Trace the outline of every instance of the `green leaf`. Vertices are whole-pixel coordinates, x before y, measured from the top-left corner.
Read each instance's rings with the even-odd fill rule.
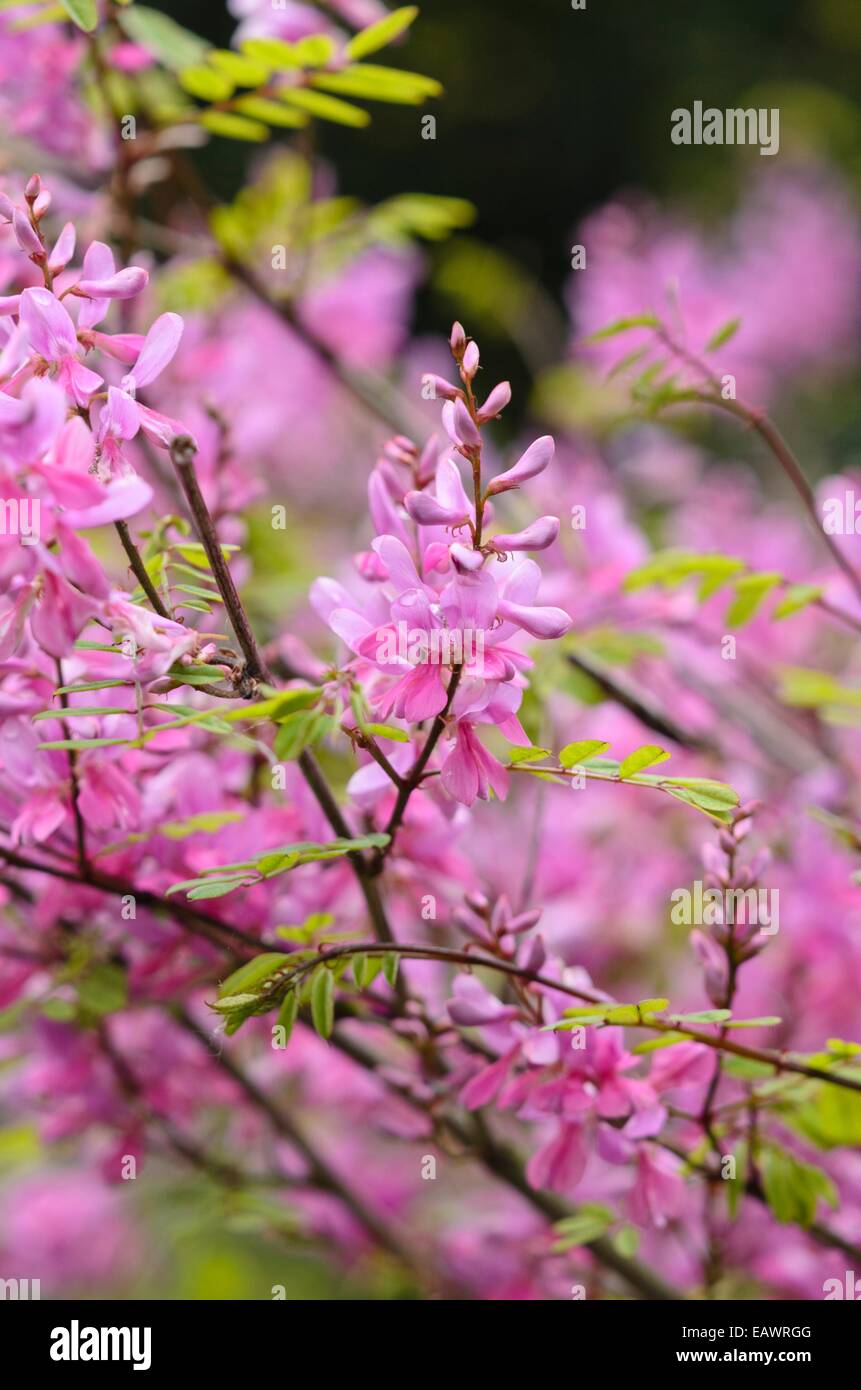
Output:
[[[515,765],[541,761],[550,756],[551,750],[539,747],[524,747],[515,745],[510,750],[510,764]]]
[[[712,351],[716,350],[722,346],[734,336],[741,324],[741,317],[734,317],[729,320],[720,328],[716,332],[707,343],[705,349],[707,351]]]
[[[822,586],[807,584],[793,584],[786,588],[782,597],[773,610],[771,616],[773,620],[779,621],[793,615],[823,596],[824,590]]]
[[[225,74],[235,85],[255,88],[263,85],[267,80],[271,71],[270,65],[229,50],[215,49],[207,53],[207,62]]]
[[[234,109],[242,115],[278,128],[302,128],[308,124],[308,116],[299,111],[294,111],[283,103],[253,95],[238,97],[233,103]]]
[[[90,692],[101,689],[125,687],[133,686],[134,682],[126,679],[104,679],[91,682],[80,683],[58,687],[53,694],[74,694]]]
[[[636,1005],[641,1014],[656,1014],[664,1012],[669,1006],[669,999],[658,997],[639,1000]]]
[[[643,745],[635,750],[624,759],[619,770],[619,775],[623,780],[632,776],[648,767],[667,760],[671,755],[658,745]]]
[[[193,899],[223,896],[241,886],[253,886],[264,879],[274,877],[307,863],[330,860],[368,849],[383,849],[389,842],[390,837],[384,833],[374,832],[367,835],[350,839],[336,839],[322,843],[312,842],[301,842],[271,849],[254,859],[214,867],[204,875],[171,885],[167,890],[167,895],[182,891]]]
[[[765,1027],[770,1027],[779,1025],[783,1020],[778,1016],[765,1016],[748,1019],[740,1020],[733,1020],[726,1023],[726,1027],[730,1029],[739,1029]]]
[[[419,12],[417,6],[407,6],[394,11],[361,31],[347,43],[344,52],[352,60],[358,60],[386,46],[404,32],[415,20]]]
[[[275,38],[250,38],[243,41],[241,46],[242,53],[255,61],[259,61],[274,70],[294,69],[300,66],[294,45],[286,41]]]
[[[242,966],[218,986],[218,997],[249,993],[254,987],[263,983],[276,973],[292,964],[291,956],[287,953],[264,952]]]
[[[77,982],[77,994],[80,1007],[88,1014],[101,1016],[118,1011],[126,1005],[128,997],[127,981],[125,971],[118,965],[107,963],[99,963]]]
[[[214,1001],[210,1006],[215,1011],[226,1014],[241,1012],[246,1014],[258,1003],[256,994],[245,993],[233,995],[227,995]]]
[[[782,700],[787,704],[804,708],[839,707],[856,708],[861,706],[861,690],[843,685],[829,673],[811,669],[788,667],[781,672],[782,682],[780,694]]]
[[[305,88],[288,88],[279,93],[281,99],[313,116],[339,124],[356,128],[366,127],[370,122],[370,115],[362,109],[332,96]]]
[[[627,1259],[633,1258],[636,1254],[639,1247],[640,1236],[636,1228],[626,1224],[618,1230],[613,1239],[613,1243],[618,1253]]]
[[[128,740],[120,738],[90,738],[88,739],[63,739],[38,744],[38,748],[43,751],[56,750],[79,751],[85,751],[89,749],[120,745],[128,743]]]
[[[673,1015],[669,1021],[675,1025],[679,1023],[708,1023],[723,1022],[731,1018],[731,1011],[727,1009],[712,1009],[695,1012]]]
[[[733,1156],[736,1162],[736,1177],[726,1180],[727,1186],[727,1202],[728,1214],[731,1221],[736,1219],[741,1199],[745,1191],[747,1178],[748,1160],[748,1145],[746,1141],[742,1140],[737,1147]]]
[[[312,1022],[318,1034],[325,1039],[330,1038],[334,1025],[334,979],[331,971],[323,965],[315,974],[311,990],[311,1004]]]
[[[291,990],[285,997],[280,1007],[277,1018],[277,1025],[285,1030],[284,1047],[288,1043],[298,1014],[299,996],[297,990]]]
[[[587,1016],[600,1017],[604,1017],[608,1011],[617,1006],[610,1003],[596,1003],[569,1007],[564,1010],[564,1017],[567,1018],[579,1019]]]
[[[130,39],[144,47],[166,66],[176,72],[203,59],[209,47],[205,41],[181,26],[168,15],[158,10],[137,3],[117,15],[117,20]]]
[[[200,124],[214,134],[228,138],[251,142],[260,142],[268,138],[269,133],[267,125],[230,112],[211,109],[201,113],[199,117]]]
[[[686,1034],[679,1032],[666,1032],[656,1038],[645,1040],[631,1048],[632,1054],[642,1055],[681,1043],[691,1041]]]
[[[382,965],[384,977],[391,988],[395,988],[397,982],[399,967],[399,955],[395,953],[388,953],[384,956]]]
[[[313,709],[298,711],[281,720],[274,742],[274,751],[279,760],[288,761],[297,759],[304,749],[312,745],[328,732],[331,722],[328,717]]]
[[[312,708],[318,703],[322,693],[320,688],[283,691],[262,701],[232,711],[224,717],[230,722],[267,719],[277,722],[282,722],[295,712]]]
[[[221,829],[224,825],[239,822],[244,818],[240,812],[221,811],[223,812],[207,812],[194,815],[182,821],[168,822],[154,828],[154,832],[172,840],[181,840],[199,833],[214,833]]]
[[[765,1197],[777,1220],[784,1224],[793,1223],[805,1228],[812,1224],[816,1215],[817,1199],[821,1197],[834,1207],[840,1203],[832,1181],[823,1170],[799,1160],[785,1150],[769,1145],[759,1158]]]
[[[67,14],[78,27],[85,32],[91,32],[96,29],[98,22],[98,12],[95,0],[58,0]]]
[[[55,1022],[70,1022],[74,1020],[77,1012],[75,1006],[71,1001],[58,997],[52,997],[43,1001],[40,1007],[41,1014]]]
[[[66,709],[58,706],[38,713],[32,717],[35,722],[50,720],[67,720],[71,718],[108,716],[133,714],[133,711],[126,710],[115,706],[108,707],[104,706],[87,707],[77,706]]]
[[[558,1238],[552,1246],[553,1253],[560,1253],[573,1247],[587,1244],[604,1234],[615,1221],[614,1213],[607,1207],[598,1203],[586,1203],[579,1207],[576,1213],[555,1223],[553,1228]]]
[[[815,1088],[811,1099],[797,1113],[792,1123],[821,1148],[828,1149],[843,1146],[861,1148],[861,1094],[827,1083],[819,1083]]]
[[[597,342],[617,335],[635,328],[644,327],[655,329],[660,326],[658,318],[651,314],[642,314],[621,318],[614,321],[603,328],[592,333],[586,338],[585,342]]]
[[[409,742],[409,733],[392,725],[374,723],[361,725],[361,731],[374,737],[404,743]]]
[[[319,74],[312,78],[312,87],[339,95],[398,104],[415,105],[441,94],[443,89],[438,81],[419,74],[396,69],[366,65],[358,65],[336,72]]]
[[[774,1077],[775,1068],[771,1065],[751,1059],[729,1055],[725,1055],[723,1061],[723,1070],[728,1074],[738,1079],[745,1080],[756,1080]]]
[[[225,896],[241,886],[251,886],[255,880],[249,878],[247,874],[240,874],[221,878],[204,878],[187,880],[173,885],[167,889],[167,895],[180,891],[184,891],[191,900],[207,900]]]
[[[620,1005],[609,1010],[605,1015],[605,1019],[608,1024],[621,1025],[632,1025],[638,1023],[640,1019],[638,1008],[634,1005]]]
[[[588,759],[606,750],[610,746],[608,742],[600,740],[583,740],[578,742],[573,742],[567,745],[560,751],[559,760],[562,767],[569,768],[579,765]]]
[[[681,550],[670,549],[657,552],[626,576],[623,587],[628,593],[655,584],[668,587],[673,587],[692,577],[701,576],[700,600],[704,600],[719,588],[733,575],[746,570],[745,562],[737,558],[716,553],[703,554]]]
[[[724,620],[727,625],[737,627],[744,625],[753,618],[767,595],[773,588],[782,582],[782,577],[778,572],[748,574],[734,581],[735,597],[728,607]]]
[[[680,781],[673,780],[664,783],[664,789],[675,798],[711,817],[724,823],[731,823],[731,809],[739,804],[739,796],[731,787],[720,783],[713,783],[699,788],[682,785]]]
[[[331,36],[324,34],[317,34],[304,37],[292,43],[293,53],[296,61],[300,67],[309,68],[322,67],[331,62],[336,52],[336,45],[334,40]]]
[[[320,931],[333,925],[335,917],[329,913],[311,913],[300,926],[280,926],[275,929],[278,936],[284,939],[308,944]]]
[[[180,71],[178,80],[184,90],[204,101],[215,102],[226,100],[234,93],[234,83],[229,76],[206,65],[202,64],[187,67]]]

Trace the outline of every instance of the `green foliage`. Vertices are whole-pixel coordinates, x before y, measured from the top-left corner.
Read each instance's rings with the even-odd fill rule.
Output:
[[[321,1037],[328,1039],[331,1035],[334,1025],[334,981],[333,974],[326,966],[322,966],[315,972],[311,988],[311,1007],[312,1021],[315,1029]]]
[[[741,324],[741,317],[733,317],[724,324],[709,340],[706,345],[706,352],[714,351],[727,343],[737,332]]]
[[[560,751],[559,760],[562,767],[569,768],[579,765],[585,761],[607,750],[611,746],[608,742],[601,740],[584,740],[578,742],[574,742],[567,745]]]
[[[233,996],[253,993],[256,987],[275,977],[287,967],[291,967],[295,963],[290,953],[265,952],[258,955],[235,971],[219,986],[218,995],[220,1000]]]
[[[200,123],[212,133],[236,140],[260,143],[268,138],[269,132],[267,125],[236,113],[212,109],[204,112],[200,115]]]
[[[360,129],[370,124],[371,117],[364,109],[325,93],[303,87],[286,88],[279,94],[282,100],[313,116],[341,125]]]
[[[98,26],[98,11],[95,0],[58,0],[68,16],[83,32],[92,32]]]
[[[208,50],[208,44],[180,25],[167,14],[143,5],[136,3],[116,16],[128,37],[145,48],[166,67],[177,72],[188,66],[199,63]]]
[[[605,340],[636,328],[646,328],[655,329],[660,326],[659,320],[650,312],[617,319],[604,327],[588,335],[586,341],[592,343]]]
[[[669,778],[646,773],[641,770],[666,760],[671,755],[657,745],[643,745],[630,753],[623,762],[594,756],[583,752],[595,742],[604,749],[610,745],[605,741],[586,741],[567,745],[559,755],[561,769],[576,769],[586,777],[600,780],[655,787],[716,820],[729,824],[732,810],[739,802],[738,794],[729,785],[707,778]],[[522,771],[544,778],[553,777],[555,769],[537,765],[539,757],[550,755],[541,749],[520,750],[520,756],[511,756],[510,766],[519,766]]]
[[[358,33],[346,46],[345,53],[348,58],[358,60],[386,46],[403,33],[413,23],[419,12],[417,7],[410,6],[398,9]]]
[[[313,87],[337,95],[398,104],[417,105],[442,93],[442,85],[435,80],[416,73],[364,64],[360,64],[334,72],[315,76],[312,80]]]
[[[619,772],[620,779],[625,780],[644,770],[648,767],[669,759],[670,755],[667,751],[656,745],[643,745],[627,756],[620,765]]]
[[[777,1146],[767,1145],[759,1157],[764,1191],[768,1204],[777,1220],[784,1224],[792,1223],[807,1228],[815,1221],[818,1198],[822,1198],[835,1209],[840,1203],[831,1179],[820,1169],[804,1162]]]
[[[600,1203],[585,1203],[578,1208],[575,1215],[563,1219],[555,1223],[553,1228],[557,1238],[552,1247],[553,1253],[562,1253],[574,1247],[588,1244],[605,1233],[614,1223],[616,1219],[611,1209]]]
[[[814,710],[827,722],[838,724],[858,723],[861,718],[861,690],[842,684],[838,679],[827,672],[804,668],[786,667],[781,672],[780,698],[790,706]]]
[[[750,621],[759,611],[769,593],[782,587],[782,596],[771,612],[771,620],[782,620],[799,612],[822,596],[822,588],[814,585],[791,584],[778,572],[753,572],[740,559],[719,553],[702,554],[680,550],[666,550],[655,553],[649,560],[629,573],[624,582],[625,591],[633,592],[653,584],[667,588],[675,587],[692,578],[699,578],[698,599],[703,602],[729,583],[733,593],[723,621],[728,627],[739,627]]]
[[[128,1001],[128,986],[125,970],[119,965],[106,962],[94,964],[78,981],[76,986],[78,1003],[82,1016],[82,1021],[93,1021],[124,1008]]]
[[[325,34],[309,35],[293,43],[274,38],[245,39],[240,54],[204,46],[176,67],[181,89],[209,105],[197,117],[201,125],[213,133],[238,140],[259,141],[267,139],[271,128],[298,127],[315,118],[354,128],[365,127],[370,121],[369,112],[342,99],[347,98],[416,105],[441,94],[442,88],[438,81],[420,74],[355,61],[387,45],[410,25],[419,11],[410,6],[393,13],[356,36],[346,45],[346,56],[353,60],[343,67],[333,39]],[[251,89],[237,97],[236,88]]]
[[[168,895],[182,891],[192,900],[208,899],[224,896],[240,887],[250,887],[309,863],[327,861],[365,850],[384,848],[389,842],[389,836],[381,833],[374,833],[352,839],[336,839],[324,843],[302,842],[269,850],[251,859],[208,869],[201,876],[174,884],[167,890]]]
[[[791,1116],[791,1125],[822,1149],[830,1149],[843,1146],[861,1148],[861,1094],[825,1083],[817,1083],[811,1091],[809,1098]],[[850,1074],[861,1077],[861,1072],[856,1071]],[[836,1054],[831,1060],[837,1060]]]

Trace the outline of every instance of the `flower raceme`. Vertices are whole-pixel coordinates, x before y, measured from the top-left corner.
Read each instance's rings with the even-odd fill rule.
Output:
[[[24,560],[15,538],[3,536],[0,589],[6,597],[0,612],[0,651],[5,659],[19,649],[28,634],[50,657],[64,658],[89,621],[96,619],[121,637],[129,633],[129,605],[124,594],[113,594],[100,564],[78,533],[140,514],[152,499],[152,489],[133,469],[124,448],[141,429],[156,446],[165,447],[184,427],[137,401],[137,391],[153,382],[175,356],[182,335],[183,323],[177,314],[162,314],[145,334],[109,334],[98,329],[115,301],[136,299],[148,285],[148,272],[140,266],[117,268],[110,247],[96,240],[87,248],[79,271],[70,268],[77,244],[74,225],[67,223],[50,249],[40,224],[51,198],[36,175],[28,184],[23,207],[0,196],[0,224],[6,223],[28,263],[22,264],[21,281],[40,274],[42,281],[0,299],[0,468],[4,498],[38,507],[39,537],[29,536]],[[172,656],[188,649],[189,633],[178,624],[162,623],[156,648],[167,638]],[[120,368],[126,369],[116,385],[110,379]],[[96,355],[100,371],[87,364]]]
[[[475,731],[479,725],[494,725],[511,743],[529,745],[517,715],[532,662],[523,648],[525,638],[548,640],[564,636],[572,621],[562,609],[537,603],[541,572],[533,559],[511,557],[548,548],[558,536],[559,519],[546,515],[519,532],[489,534],[495,516],[490,498],[517,489],[551,465],[555,445],[548,435],[534,441],[514,466],[487,482],[482,478],[483,429],[511,400],[508,382],[495,387],[481,406],[473,392],[480,350],[455,323],[450,341],[461,385],[428,376],[435,395],[443,397],[442,424],[450,443],[442,447],[434,436],[421,452],[403,435],[388,442],[368,484],[370,513],[377,533],[370,550],[355,558],[365,589],[356,597],[334,580],[318,580],[312,590],[313,605],[354,655],[347,668],[365,691],[376,714],[412,725],[434,718],[444,721],[445,740],[440,767],[442,786],[456,800],[468,805],[475,800],[507,795],[507,773],[483,744]],[[471,492],[463,480],[463,464],[470,466]]]

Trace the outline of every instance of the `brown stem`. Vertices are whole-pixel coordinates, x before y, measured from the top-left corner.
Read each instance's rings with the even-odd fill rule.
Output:
[[[170,455],[209,561],[214,578],[245,660],[246,687],[241,693],[252,696],[258,682],[273,683],[271,674],[260,650],[219,543],[211,514],[200,489],[194,466],[196,447],[190,436],[178,436],[171,445]],[[298,766],[328,821],[339,837],[352,839],[352,833],[312,753],[306,748],[298,757]],[[379,890],[373,880],[365,857],[357,852],[348,856],[358,879],[378,939],[386,941],[393,939]]]
[[[703,1032],[682,1022],[676,1023],[651,1014],[625,1026],[648,1028],[659,1033],[684,1035],[685,1039],[701,1043],[709,1048],[772,1066],[778,1073],[792,1073],[861,1093],[861,1081],[790,1059],[784,1053],[755,1048]],[[492,970],[533,983],[576,999],[609,1007],[618,1007],[593,993],[575,988],[536,972],[525,969],[512,962],[459,949],[425,945],[393,943],[387,946],[387,951],[409,958],[438,960]],[[320,959],[329,960],[361,954],[374,955],[377,944],[368,942],[326,948],[320,952]],[[316,967],[317,961],[311,961],[298,967],[290,983]],[[276,988],[283,991],[283,979]]]
[[[765,412],[752,408],[740,400],[723,396],[720,382],[714,372],[696,355],[675,340],[663,325],[656,330],[656,337],[676,356],[690,365],[710,385],[711,391],[695,393],[695,399],[740,419],[762,439],[780,465],[789,481],[799,496],[804,508],[835,562],[849,580],[857,595],[861,598],[861,577],[843,553],[831,535],[825,530],[816,507],[815,495],[798,460],[778,429]]]
[[[168,620],[172,620],[171,615],[165,606],[147,571],[141,556],[132,538],[126,521],[116,521],[115,527],[133,572],[154,611],[161,617]]]
[[[180,1024],[200,1042],[256,1108],[265,1115],[275,1130],[299,1152],[308,1166],[308,1180],[314,1185],[338,1197],[379,1246],[392,1254],[422,1279],[427,1274],[405,1242],[381,1217],[364,1203],[351,1186],[344,1181],[298,1128],[292,1118],[271,1099],[242,1069],[225,1050],[213,1050],[212,1040],[188,1013],[180,1011],[177,1018]]]
[[[236,945],[227,945],[218,938],[218,934],[256,954],[260,951],[261,942],[246,932],[207,913],[117,878],[101,874],[90,866],[84,872],[63,866],[38,862],[5,847],[0,847],[0,857],[12,866],[26,871],[42,873],[68,882],[80,884],[114,896],[133,897],[138,904],[152,911],[172,916],[191,931],[204,937],[219,948],[235,954]]]
[[[364,371],[359,371],[344,364],[333,351],[304,324],[291,303],[274,299],[265,286],[251,270],[240,262],[228,257],[222,262],[229,274],[286,324],[290,329],[325,365],[347,391],[366,409],[395,433],[423,439],[427,429],[426,422],[417,412],[411,411],[399,394],[385,379]]]
[[[88,873],[85,826],[79,803],[80,789],[77,762],[77,752],[73,749],[69,749],[67,754],[70,780],[70,791],[75,832],[79,870],[83,874]],[[58,658],[55,663],[58,679],[58,684],[61,688],[64,683],[62,663]],[[66,740],[71,740],[73,736],[67,721],[61,718],[60,723]],[[68,695],[62,692],[59,696],[61,707],[65,710],[69,709]]]
[[[385,830],[390,837],[390,843],[383,850],[377,851],[376,859],[372,861],[373,871],[379,872],[387,855],[391,851],[396,834],[402,823],[411,796],[420,783],[422,776],[445,727],[445,721],[451,710],[461,677],[462,667],[457,666],[453,668],[449,683],[445,707],[441,713],[437,715],[423,747],[406,778],[402,779],[395,805]]]

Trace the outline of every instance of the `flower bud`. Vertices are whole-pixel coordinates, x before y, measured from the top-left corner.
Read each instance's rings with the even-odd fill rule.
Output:
[[[509,382],[505,381],[495,386],[477,413],[478,423],[483,423],[500,415],[502,411],[509,403],[511,399],[511,387]]]
[[[425,373],[422,377],[422,388],[432,387],[431,398],[435,399],[439,398],[451,401],[464,398],[461,389],[451,384],[442,377],[433,373]]]
[[[472,380],[478,371],[480,360],[480,355],[478,345],[473,341],[467,345],[464,353],[462,363],[462,371],[464,376]]]
[[[26,215],[20,209],[15,209],[13,217],[13,228],[19,246],[25,253],[31,256],[41,256],[45,253],[42,243]]]
[[[542,436],[531,445],[512,468],[499,475],[489,483],[487,492],[490,496],[519,487],[522,483],[544,471],[551,461],[555,451],[554,439],[550,436]]]
[[[459,321],[455,321],[452,328],[449,341],[452,354],[459,360],[463,353],[466,347],[466,333]]]

